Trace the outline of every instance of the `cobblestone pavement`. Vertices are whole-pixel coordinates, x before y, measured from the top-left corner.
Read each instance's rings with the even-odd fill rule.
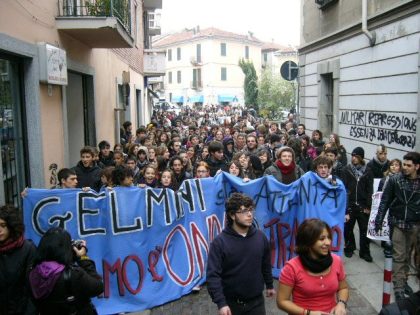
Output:
[[[212,302],[205,286],[203,286],[199,293],[193,293],[185,296],[180,299],[163,305],[152,309],[149,314],[156,315],[198,315],[217,314],[217,306]],[[348,304],[349,308],[348,315],[377,315],[378,313],[366,299],[354,288],[350,288],[350,299]],[[275,298],[266,298],[266,307],[267,315],[287,314],[277,309]],[[275,281],[276,290],[279,282]]]

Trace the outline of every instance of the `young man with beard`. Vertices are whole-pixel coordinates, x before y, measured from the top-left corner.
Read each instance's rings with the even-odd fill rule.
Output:
[[[391,231],[391,237],[393,248],[393,260],[392,269],[395,300],[401,300],[404,298],[404,294],[410,293],[411,289],[407,284],[407,275],[409,271],[410,251],[415,239],[420,233],[420,178],[419,174],[420,170],[420,153],[416,152],[410,152],[403,156],[402,173],[391,177],[385,187],[375,221],[375,230],[378,231],[382,229],[382,224],[386,213],[389,208],[389,219]]]
[[[207,271],[208,290],[213,302],[217,304],[219,311],[218,315],[227,315],[252,314],[265,315],[265,310],[264,298],[262,293],[265,285],[267,298],[275,295],[271,270],[270,245],[265,235],[253,225],[255,204],[251,198],[241,193],[233,193],[226,203],[226,210],[227,226],[214,240],[210,246]]]
[[[81,149],[80,152],[81,159],[78,163],[73,169],[77,176],[77,188],[89,187],[99,192],[101,185],[100,177],[100,173],[101,169],[94,164],[94,150],[90,147],[86,146]]]
[[[364,149],[360,147],[356,147],[352,152],[351,163],[345,167],[342,173],[342,179],[346,188],[348,197],[347,199],[346,220],[344,228],[344,234],[345,244],[344,253],[348,258],[352,257],[353,253],[356,248],[354,232],[353,231],[356,221],[357,221],[359,228],[360,241],[359,256],[367,262],[372,262],[372,258],[370,254],[369,241],[367,237],[367,229],[372,201],[373,185],[373,174],[370,168],[367,168],[364,159]]]

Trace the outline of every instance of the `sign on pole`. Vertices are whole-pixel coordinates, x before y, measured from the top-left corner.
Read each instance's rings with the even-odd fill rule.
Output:
[[[280,69],[280,73],[282,77],[283,78],[288,81],[292,81],[295,80],[298,74],[298,67],[296,63],[292,61],[285,61],[282,65]]]

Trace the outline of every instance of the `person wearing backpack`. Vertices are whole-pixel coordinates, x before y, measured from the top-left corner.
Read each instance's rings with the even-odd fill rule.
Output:
[[[37,249],[34,265],[29,275],[29,281],[34,303],[37,307],[40,315],[51,315],[55,314],[66,315],[96,315],[97,313],[95,308],[91,302],[91,298],[99,295],[103,292],[104,288],[103,282],[96,270],[95,263],[86,255],[87,251],[86,242],[82,240],[72,242],[70,234],[65,230],[59,227],[55,227],[48,230],[41,239]]]

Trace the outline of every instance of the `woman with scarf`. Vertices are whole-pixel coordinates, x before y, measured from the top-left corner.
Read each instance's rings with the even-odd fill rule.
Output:
[[[277,160],[270,166],[265,170],[264,175],[272,175],[280,182],[284,184],[289,184],[298,179],[305,173],[295,162],[295,153],[290,147],[284,146],[276,151],[276,156]]]
[[[298,256],[286,262],[279,278],[279,287],[277,295],[277,304],[280,309],[292,315],[319,315],[326,314],[345,315],[349,292],[345,277],[346,277],[343,264],[340,257],[331,253],[330,249],[332,241],[332,232],[330,227],[323,221],[314,218],[305,220],[298,228],[296,239],[296,252]],[[293,301],[290,299],[293,294]]]
[[[96,270],[95,264],[87,255],[87,251],[86,242],[82,240],[76,244],[72,243],[70,234],[59,226],[48,230],[41,239],[37,251],[34,267],[30,273],[29,280],[34,300],[40,315],[73,314],[93,315],[97,314],[95,308],[91,302],[91,298],[97,296],[102,293],[104,288],[102,280]]]
[[[0,314],[22,315],[25,314],[38,314],[30,300],[30,292],[27,286],[27,277],[29,270],[34,258],[36,249],[34,244],[29,240],[25,240],[24,235],[24,225],[19,210],[11,206],[2,206],[0,209]]]

